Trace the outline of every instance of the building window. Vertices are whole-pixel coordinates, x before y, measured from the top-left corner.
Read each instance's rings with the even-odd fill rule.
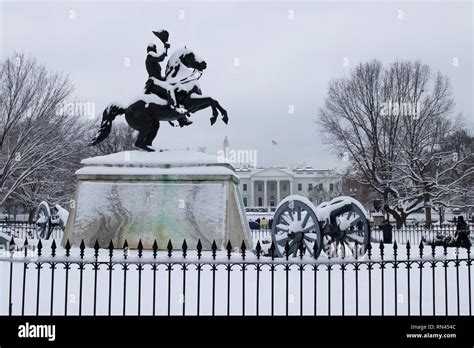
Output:
[[[282,184],[282,191],[287,191],[287,183],[285,182],[283,183]]]
[[[330,183],[329,189],[330,191],[334,191],[334,183]]]
[[[259,197],[258,200],[258,206],[261,206],[259,207],[263,206],[263,201],[262,197]]]
[[[308,185],[308,191],[312,191],[313,189],[313,185],[314,184],[310,183]]]
[[[263,184],[262,183],[258,183],[257,185],[257,189],[260,193],[262,190]]]
[[[302,191],[302,184],[300,183],[298,183],[298,191]]]
[[[322,191],[323,191],[323,185],[321,182],[319,185],[319,190]]]
[[[276,183],[272,182],[270,184],[270,190],[273,191],[275,190],[275,184]]]
[[[243,202],[245,207],[247,207],[247,197],[243,197]]]
[[[243,191],[247,191],[247,184],[243,184]]]

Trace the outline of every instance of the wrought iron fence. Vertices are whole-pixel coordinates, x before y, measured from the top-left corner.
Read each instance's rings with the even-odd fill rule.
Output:
[[[112,242],[103,250],[97,241],[93,248],[86,248],[84,244],[73,248],[68,241],[62,249],[54,241],[46,247],[41,240],[34,246],[29,245],[27,239],[20,247],[12,240],[9,248],[0,260],[4,296],[0,308],[2,314],[19,315],[286,315],[472,315],[471,250],[432,245],[428,247],[422,242],[413,246],[409,241],[402,248],[397,245],[371,244],[364,255],[358,253],[358,247],[352,257],[329,258],[322,255],[316,260],[300,249],[298,257],[275,258],[273,245],[266,257],[259,241],[254,251],[249,251],[244,243],[237,249],[228,242],[225,250],[218,250],[215,241],[209,251],[204,250],[200,241],[194,250],[189,250],[186,240],[177,251],[170,241],[164,250],[160,250],[155,240],[152,250],[144,250],[141,242],[131,251],[126,240],[121,249],[116,249]]]
[[[5,235],[12,236],[23,239],[28,238],[36,238],[36,224],[31,224],[27,222],[6,222],[2,221],[0,224],[0,233],[4,233]],[[60,226],[53,226],[52,229],[51,238],[60,239],[63,232]]]
[[[422,242],[426,244],[433,244],[442,245],[446,239],[449,247],[454,245],[454,241],[456,238],[459,231],[454,228],[441,228],[437,229],[415,228],[410,228],[408,229],[392,229],[392,242],[396,242],[399,244],[406,244],[409,240],[412,244],[418,244]],[[260,229],[258,230],[251,230],[252,236],[255,241],[267,239],[271,239],[271,229]],[[379,243],[383,241],[383,231],[377,228],[371,230],[371,235],[370,240],[373,242]],[[464,231],[468,233],[469,238],[472,238],[469,231]]]

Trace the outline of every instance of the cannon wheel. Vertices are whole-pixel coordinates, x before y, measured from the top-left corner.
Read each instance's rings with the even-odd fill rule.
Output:
[[[303,244],[304,250],[317,259],[322,249],[322,238],[319,223],[317,219],[314,205],[308,200],[303,197],[292,198],[283,200],[276,209],[272,226],[272,239],[275,246],[275,256],[282,257],[286,255],[285,248],[287,241],[289,245],[289,250],[288,255],[297,256],[302,244]]]
[[[36,230],[36,239],[49,239],[51,232],[51,220],[50,222],[51,213],[50,208],[48,202],[42,201],[39,205],[37,209],[35,214]]]
[[[347,250],[355,257],[356,246],[356,242],[359,247],[357,250],[357,255],[360,256],[366,253],[370,240],[370,227],[365,210],[359,206],[358,201],[351,198],[343,197],[339,197],[332,200],[329,204],[330,206],[338,204],[348,199],[352,201],[349,211],[337,216],[336,218],[337,226],[337,233],[335,234],[328,231],[329,227],[326,225],[324,229],[324,249],[326,250],[334,242],[338,251],[341,246],[345,256]]]

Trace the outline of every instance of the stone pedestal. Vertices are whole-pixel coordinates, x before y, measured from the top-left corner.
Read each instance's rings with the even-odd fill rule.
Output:
[[[210,249],[214,239],[219,249],[223,249],[229,240],[233,247],[239,247],[244,240],[248,249],[252,248],[252,241],[238,184],[239,180],[230,164],[218,162],[217,157],[198,152],[188,151],[170,151],[149,153],[140,151],[126,151],[109,155],[86,159],[81,162],[84,166],[75,173],[78,180],[74,203],[69,216],[62,243],[65,244],[68,239],[72,245],[78,246],[82,240],[90,247],[98,240],[101,247],[106,249],[111,239],[116,247],[122,247],[126,239],[131,248],[135,248],[141,238],[145,249],[151,249],[155,238],[160,249],[165,249],[170,238],[175,249],[180,249],[185,238],[189,249],[195,249],[197,243],[200,238],[204,249]]]

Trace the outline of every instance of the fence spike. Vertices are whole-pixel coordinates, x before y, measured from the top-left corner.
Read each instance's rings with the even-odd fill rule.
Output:
[[[372,253],[372,244],[369,240],[369,243],[367,249],[368,258],[371,259]]]
[[[154,239],[154,242],[152,247],[153,251],[153,257],[156,258],[158,249],[158,245],[156,239]]]
[[[245,260],[246,247],[245,242],[243,239],[241,246],[242,259]]]
[[[69,240],[68,238],[65,246],[66,254],[65,253],[66,257],[68,257],[70,256],[71,245]]]
[[[260,259],[261,252],[262,248],[259,239],[257,242],[256,249],[255,247],[257,259]]]
[[[447,255],[447,246],[448,248],[446,237],[443,241],[443,253],[446,258]]]
[[[275,244],[273,240],[272,241],[269,251],[270,249],[271,256],[273,261],[275,257]]]
[[[53,238],[53,241],[51,245],[51,256],[54,257],[55,257],[56,253],[56,250],[57,248],[55,240]]]
[[[197,254],[199,260],[201,258],[202,248],[202,244],[200,239],[198,239],[197,248],[196,246],[197,250]]]
[[[25,247],[28,246],[28,241],[26,237],[25,238],[24,245]]]
[[[394,259],[395,258],[396,260],[398,253],[398,245],[396,241],[396,239],[393,244]]]
[[[173,246],[170,238],[169,241],[167,245],[168,255],[168,257],[171,257],[172,255]]]
[[[184,239],[182,246],[183,258],[186,258],[188,246],[187,245],[186,239]]]
[[[11,254],[12,257],[14,252],[15,246],[15,244],[13,236],[12,235],[11,240],[9,244],[9,250]]]
[[[109,256],[111,259],[113,255],[114,245],[111,239],[108,247],[109,251]]]
[[[140,258],[142,257],[143,249],[143,245],[141,240],[140,238],[137,246],[138,253],[138,257]]]
[[[411,257],[410,256],[410,252],[411,248],[410,242],[408,239],[406,246],[406,250],[407,258]]]
[[[305,247],[303,242],[300,242],[299,245],[300,259],[302,259],[304,255],[305,251]]]
[[[419,254],[421,258],[423,255],[423,250],[424,246],[423,241],[420,241],[419,248]]]
[[[124,259],[127,259],[129,246],[128,243],[127,239],[125,239],[123,246],[123,255]]]
[[[43,246],[40,238],[37,245],[37,252],[38,256],[41,256],[42,254],[42,250]]]
[[[384,245],[383,241],[380,241],[379,247],[380,251],[380,255],[383,260],[384,254]]]
[[[80,258],[82,259],[84,256],[85,244],[83,239],[82,238],[80,245],[79,250],[80,248]]]
[[[217,246],[215,241],[214,239],[211,247],[212,252],[212,256],[214,260],[216,257]]]
[[[100,247],[98,241],[98,239],[96,239],[94,246],[94,255],[97,259],[99,253],[99,249]]]
[[[318,251],[319,248],[317,243],[315,242],[314,241],[313,248],[313,256],[316,260],[317,257]]]
[[[435,247],[436,247],[434,241],[431,245],[431,247],[432,257],[434,258],[436,254]]]
[[[230,261],[231,256],[232,248],[232,246],[230,240],[229,240],[226,247],[227,252],[227,256]]]
[[[289,258],[289,252],[290,248],[288,238],[287,240],[284,247],[286,260],[290,259]]]

